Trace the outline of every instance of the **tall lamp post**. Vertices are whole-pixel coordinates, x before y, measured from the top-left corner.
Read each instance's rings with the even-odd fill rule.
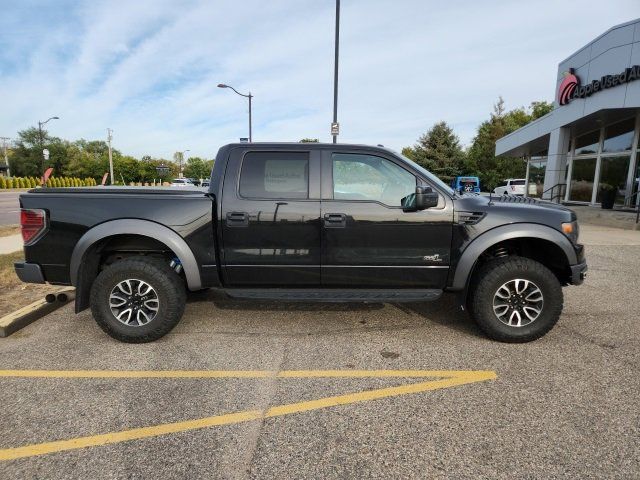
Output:
[[[248,98],[249,106],[249,142],[252,143],[252,100],[253,96],[250,91],[248,94],[243,94],[239,92],[231,86],[224,84],[218,84],[217,87],[220,88],[229,88],[239,95],[243,97]]]
[[[190,151],[189,149],[185,149],[187,150],[177,152],[179,153],[179,177],[182,178],[183,176],[183,165],[184,155],[185,153]]]
[[[42,178],[43,184],[42,186],[45,187],[44,181],[45,169],[45,163],[44,142],[42,126],[46,124],[51,120],[56,120],[60,117],[54,116],[49,118],[45,121],[39,121],[38,124],[39,136],[40,144],[40,148],[42,156],[41,163]]]
[[[337,136],[339,133],[339,126],[337,118],[338,98],[338,72],[339,50],[339,34],[340,12],[340,0],[336,0],[335,30],[335,47],[334,70],[334,88],[333,111],[333,121],[331,127],[331,131],[333,139],[333,143],[337,144]]]

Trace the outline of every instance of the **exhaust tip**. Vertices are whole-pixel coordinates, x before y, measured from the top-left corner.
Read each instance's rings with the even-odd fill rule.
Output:
[[[63,293],[59,293],[57,296],[57,301],[60,302],[67,302],[69,298],[67,294]]]
[[[47,294],[45,297],[45,301],[48,303],[52,303],[56,301],[56,295],[54,294]]]

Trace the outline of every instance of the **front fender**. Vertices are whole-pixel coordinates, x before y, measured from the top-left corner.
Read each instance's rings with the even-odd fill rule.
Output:
[[[482,234],[472,241],[464,250],[458,262],[450,289],[455,291],[465,289],[470,275],[480,255],[492,246],[506,240],[526,237],[547,240],[556,244],[564,251],[570,266],[577,263],[576,253],[569,239],[560,232],[546,225],[530,223],[517,223],[497,227]]]
[[[185,241],[174,231],[165,226],[151,221],[135,219],[121,219],[106,222],[91,228],[80,238],[73,251],[70,264],[70,276],[72,284],[77,287],[79,282],[80,267],[86,260],[85,255],[88,249],[97,242],[108,237],[125,234],[138,235],[149,237],[163,243],[175,253],[183,267],[189,290],[199,290],[201,286],[201,278],[198,264],[193,253]]]

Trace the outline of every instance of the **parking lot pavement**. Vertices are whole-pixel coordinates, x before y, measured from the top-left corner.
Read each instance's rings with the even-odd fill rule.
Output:
[[[347,305],[239,302],[227,300],[212,292],[192,294],[184,319],[170,335],[152,344],[126,346],[101,333],[88,312],[75,316],[69,305],[0,342],[0,458],[11,456],[14,448],[30,446],[25,457],[0,461],[0,478],[445,478],[640,478],[640,362],[638,278],[640,243],[633,238],[616,246],[600,245],[602,233],[585,227],[583,231],[590,268],[585,285],[565,289],[565,311],[557,326],[541,340],[520,346],[487,341],[450,298],[436,303],[404,305]],[[438,380],[438,376],[424,378],[381,376],[380,370],[450,370],[495,372],[495,378],[411,393],[411,385]],[[36,456],[43,443],[88,437],[96,446],[68,443],[63,450]],[[351,393],[375,391],[401,385],[398,395],[354,401]],[[222,423],[188,422],[238,412],[258,412],[256,416]],[[133,378],[99,378],[86,370],[139,371]],[[7,377],[7,370],[40,369],[42,377]],[[189,378],[178,378],[172,373],[150,379],[148,371],[197,371]],[[138,431],[149,435],[123,441],[121,432],[144,427],[158,428]],[[338,370],[343,377],[304,373],[285,377],[286,372]],[[59,378],[54,370],[83,370],[73,378]],[[345,403],[322,404],[321,399],[341,395]],[[278,416],[265,415],[276,407],[290,409]],[[367,377],[346,376],[355,371],[367,371]],[[306,401],[306,410],[291,408]],[[166,433],[175,424],[182,428]],[[217,378],[222,370],[229,378]]]

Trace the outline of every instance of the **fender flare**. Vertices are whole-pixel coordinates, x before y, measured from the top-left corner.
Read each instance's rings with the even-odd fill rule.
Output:
[[[462,290],[466,288],[471,273],[480,255],[493,245],[509,239],[528,237],[546,240],[558,245],[564,252],[570,266],[577,263],[576,253],[569,239],[560,232],[546,225],[527,223],[517,223],[494,228],[482,234],[471,242],[464,250],[457,265],[452,283],[451,290]]]
[[[135,219],[121,219],[106,222],[93,227],[84,234],[77,243],[72,253],[70,265],[70,278],[73,285],[77,287],[79,279],[78,275],[86,253],[89,248],[97,242],[105,238],[117,235],[127,234],[144,236],[152,238],[163,243],[174,252],[182,264],[189,290],[199,290],[201,286],[201,279],[199,267],[194,255],[187,243],[174,231],[167,227],[151,221]]]

